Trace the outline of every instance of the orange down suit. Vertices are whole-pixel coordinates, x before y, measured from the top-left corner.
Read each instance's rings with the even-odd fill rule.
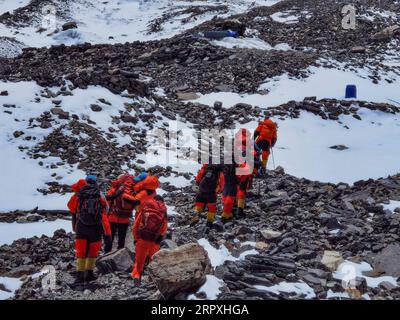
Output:
[[[260,122],[254,133],[255,142],[260,149],[262,149],[262,168],[266,169],[267,164],[270,153],[270,149],[274,146],[277,140],[277,125],[270,119],[265,119],[264,121]]]
[[[221,176],[222,196],[223,208],[223,212],[221,217],[225,219],[231,219],[233,216],[233,209],[236,199],[238,208],[243,209],[245,204],[245,198],[247,191],[249,187],[249,183],[253,172],[250,167],[246,163],[242,163],[240,166],[234,165],[226,165]],[[236,168],[243,169],[243,173],[242,171],[240,175],[236,173]]]
[[[149,241],[141,239],[138,232],[141,220],[142,209],[147,200],[154,198],[157,195],[156,190],[160,184],[158,179],[153,176],[149,176],[145,179],[134,186],[136,194],[134,197],[138,205],[133,228],[133,237],[136,244],[135,261],[132,273],[132,278],[136,279],[140,279],[142,273],[146,262],[147,257],[151,260],[156,252],[160,250],[160,244],[154,241]],[[167,218],[165,220],[160,231],[160,236],[165,236],[167,232],[168,224]]]
[[[196,183],[198,184],[199,188],[195,201],[195,211],[198,213],[202,213],[207,205],[208,210],[207,215],[207,220],[212,223],[215,219],[216,211],[217,194],[220,188],[219,182],[220,178],[220,174],[222,170],[222,165],[207,164],[203,164],[196,177]]]
[[[95,262],[101,248],[102,241],[101,241],[103,233],[106,235],[111,235],[111,231],[106,211],[107,204],[104,198],[100,200],[103,207],[102,216],[102,220],[99,225],[89,226],[80,223],[79,218],[79,200],[77,195],[81,188],[87,185],[87,181],[82,179],[72,186],[72,189],[75,193],[69,201],[67,205],[73,217],[73,229],[76,233],[75,248],[75,252],[77,260],[77,271],[94,270]]]

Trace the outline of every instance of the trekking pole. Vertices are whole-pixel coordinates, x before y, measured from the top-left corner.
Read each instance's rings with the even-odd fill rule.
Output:
[[[276,169],[275,164],[274,155],[273,148],[271,148],[271,152],[273,163],[274,171]]]

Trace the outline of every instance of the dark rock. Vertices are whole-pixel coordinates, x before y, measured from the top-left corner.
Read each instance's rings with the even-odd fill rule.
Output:
[[[349,149],[347,146],[343,145],[333,145],[335,146],[331,146],[330,149],[333,149],[341,151]]]
[[[109,253],[98,258],[96,262],[96,266],[100,273],[107,273],[119,271],[127,272],[131,271],[133,263],[133,255],[126,247],[117,251]]]
[[[69,22],[68,22],[62,25],[62,30],[64,31],[76,28],[78,28],[77,23],[73,21]]]
[[[17,138],[25,134],[24,133],[23,131],[15,131],[13,134],[14,137]]]
[[[93,112],[100,112],[102,111],[102,107],[96,104],[91,104],[90,107]]]

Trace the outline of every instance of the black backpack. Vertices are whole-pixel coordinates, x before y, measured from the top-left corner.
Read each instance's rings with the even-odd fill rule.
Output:
[[[208,165],[205,170],[203,177],[199,185],[199,191],[207,193],[211,192],[215,192],[216,189],[218,184],[219,179],[219,175],[221,171],[221,166],[217,165]]]
[[[83,187],[82,187],[78,194],[79,204],[78,217],[78,221],[85,225],[90,226],[101,224],[102,220],[102,216],[103,206],[101,202],[101,196],[99,188],[96,184],[89,184]]]

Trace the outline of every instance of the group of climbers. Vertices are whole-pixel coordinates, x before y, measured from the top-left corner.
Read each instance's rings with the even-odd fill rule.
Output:
[[[157,192],[160,185],[158,178],[143,171],[139,176],[134,177],[128,173],[124,173],[115,180],[111,182],[111,186],[106,195],[102,195],[96,176],[90,175],[80,180],[72,186],[73,195],[68,203],[68,207],[72,215],[73,230],[76,234],[75,243],[76,265],[76,279],[74,285],[78,286],[95,280],[94,268],[104,239],[104,253],[112,252],[114,240],[118,237],[118,249],[124,248],[131,217],[134,218],[132,233],[135,246],[135,261],[131,275],[135,284],[139,284],[146,261],[150,261],[155,253],[160,250],[160,243],[166,236],[168,224],[167,209],[163,199]],[[265,172],[270,151],[277,141],[277,125],[270,119],[266,119],[260,122],[252,138],[250,131],[246,129],[240,129],[235,136],[232,146],[233,155],[231,163],[220,164],[204,163],[196,177],[196,182],[198,189],[195,201],[195,210],[197,214],[202,214],[207,208],[207,225],[211,228],[216,218],[217,206],[217,195],[222,193],[222,201],[223,207],[221,219],[225,223],[233,218],[233,211],[236,203],[237,208],[235,216],[243,218],[246,195],[251,186],[254,177]]]
[[[265,175],[269,156],[272,148],[276,144],[277,138],[277,126],[271,119],[267,118],[257,126],[252,139],[249,129],[241,129],[236,133],[233,145],[233,155],[230,163],[220,164],[204,164],[196,176],[197,192],[195,203],[195,213],[202,214],[207,208],[207,225],[211,228],[215,220],[217,208],[217,195],[222,192],[222,201],[223,207],[221,217],[221,222],[226,222],[232,219],[234,207],[236,202],[236,216],[239,218],[244,216],[245,201],[247,192],[251,187],[255,176],[261,175]]]
[[[105,253],[112,251],[113,240],[118,236],[118,249],[125,248],[125,242],[130,220],[136,210],[132,233],[136,247],[135,254],[136,258],[132,273],[134,283],[138,285],[147,259],[151,260],[153,256],[160,248],[160,244],[167,232],[167,210],[162,197],[156,194],[160,184],[158,178],[143,171],[139,176],[135,177],[127,173],[123,174],[116,180],[111,182],[111,187],[106,196],[102,196],[96,177],[91,175],[84,180],[82,179],[72,186],[74,194],[68,203],[68,207],[72,214],[73,229],[76,234],[75,242],[76,264],[77,275],[74,285],[76,286],[96,280],[94,269],[102,244],[102,238],[104,238],[104,249]]]

